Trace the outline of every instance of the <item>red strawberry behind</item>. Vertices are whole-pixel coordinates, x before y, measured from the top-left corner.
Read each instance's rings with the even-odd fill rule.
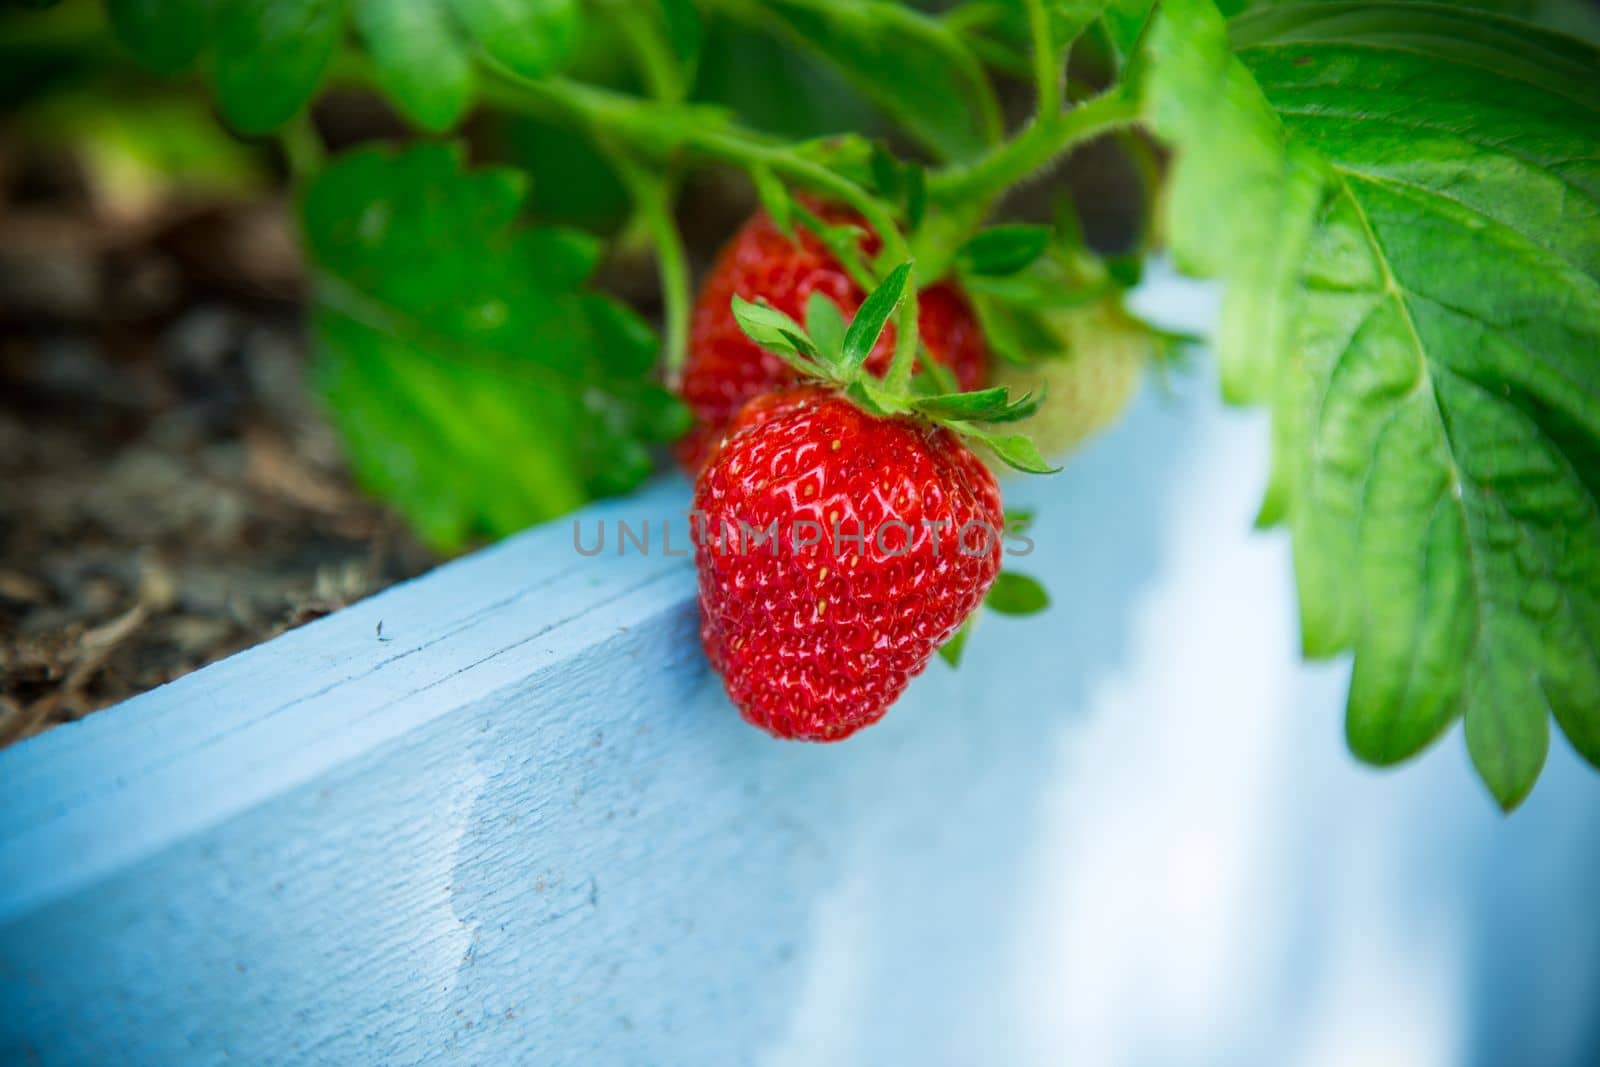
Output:
[[[725,443],[697,481],[695,498],[703,644],[745,719],[782,738],[837,741],[876,721],[982,600],[999,573],[1004,515],[993,475],[951,432],[920,418],[870,415],[834,391],[801,386],[754,400],[734,421]]]
[[[997,457],[1028,470],[1050,470],[1026,438],[985,428],[1025,417],[1037,406],[1029,398],[1013,403],[1004,388],[934,395],[909,380],[915,346],[901,346],[882,380],[867,365],[909,284],[911,264],[896,268],[864,299],[847,329],[826,295],[807,302],[805,327],[777,308],[730,297],[731,312],[741,329],[810,384],[762,394],[742,408],[697,479],[695,538],[704,649],[745,719],[783,738],[836,741],[875,721],[983,600],[999,576],[1004,517],[996,480],[960,438],[982,440]]]
[[[730,309],[731,298],[761,299],[789,316],[800,318],[811,293],[820,292],[834,300],[848,319],[866,295],[817,236],[803,226],[795,227],[795,240],[785,235],[765,212],[757,212],[724,248],[700,291],[692,319],[688,355],[681,381],[681,394],[696,419],[692,430],[675,446],[679,461],[690,474],[697,472],[742,404],[758,395],[800,381],[800,376],[772,353],[763,350],[741,330]],[[952,370],[961,389],[975,389],[984,382],[990,360],[972,308],[956,286],[942,282],[919,293],[918,321],[922,339],[934,359]],[[852,224],[869,231],[860,217],[842,206],[807,202],[812,212],[829,225]],[[866,362],[867,369],[880,377],[889,365],[895,337],[892,327],[886,330]],[[868,232],[861,245],[862,258],[869,260],[882,246],[877,235]]]

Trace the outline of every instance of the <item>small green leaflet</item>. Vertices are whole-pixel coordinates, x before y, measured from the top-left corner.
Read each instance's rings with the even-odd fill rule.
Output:
[[[577,0],[224,0],[107,0],[113,29],[134,55],[154,70],[180,71],[206,55],[220,110],[234,127],[249,134],[271,131],[300,111],[314,94],[351,21],[370,52],[378,82],[408,117],[427,130],[447,129],[462,116],[472,97],[470,52],[473,41],[502,65],[527,76],[546,75],[564,63],[574,47],[579,12]]]
[[[558,69],[571,54],[576,43],[580,15],[579,0],[452,0],[455,12],[486,52],[496,60],[517,73],[531,77],[540,77]]]
[[[789,316],[765,303],[750,302],[736,295],[732,298],[731,307],[736,321],[744,333],[764,349],[782,358],[802,374],[822,374],[818,350],[802,327]]]
[[[953,419],[986,423],[1019,421],[1035,414],[1041,402],[1030,393],[1012,402],[1008,388],[1002,386],[962,393],[953,393],[919,399],[913,403],[914,410],[937,419]]]
[[[952,668],[958,667],[966,644],[970,636],[974,622],[974,617],[969,616],[956,631],[938,650],[939,656]]]
[[[1015,616],[1026,616],[1042,612],[1049,606],[1050,600],[1043,586],[1034,578],[1011,571],[1002,571],[983,601],[986,607],[1000,614]]]
[[[819,351],[826,353],[842,353],[847,326],[842,313],[835,302],[821,291],[813,291],[809,296],[806,307],[806,330],[810,335]]]
[[[792,239],[794,235],[793,228],[793,214],[794,202],[787,189],[768,167],[761,166],[753,168],[749,172],[761,205],[781,232]]]
[[[1014,274],[1026,268],[1041,256],[1049,245],[1052,235],[1051,227],[1036,225],[1010,224],[988,228],[971,238],[958,252],[958,261],[965,270],[978,275],[1004,276]]]
[[[208,26],[212,54],[212,80],[222,112],[241,131],[255,133],[269,131],[296,113],[313,94],[338,45],[349,7],[348,0],[234,0],[217,6]]]
[[[1036,518],[1036,513],[1033,509],[1017,508],[1007,508],[1004,513],[1005,526],[1008,533],[1024,533],[1031,528]]]
[[[894,269],[877,288],[868,295],[851,321],[843,339],[842,352],[844,368],[851,371],[861,367],[875,345],[889,319],[903,298],[911,272],[911,264],[903,263]]]
[[[906,219],[908,231],[915,231],[919,227],[927,206],[927,178],[925,169],[916,163],[899,161],[881,142],[873,142],[870,161],[873,188],[885,199],[901,208]]]
[[[361,0],[356,12],[356,25],[372,56],[378,82],[403,113],[426,130],[442,131],[458,122],[473,98],[473,79],[470,46],[458,29],[446,5],[436,0]]]
[[[1328,3],[1247,13],[1229,30],[1208,0],[1165,0],[1147,33],[1143,98],[1151,126],[1178,149],[1167,214],[1179,262],[1227,281],[1219,356],[1228,397],[1272,404],[1275,466],[1263,517],[1287,522],[1293,536],[1304,646],[1311,656],[1355,650],[1346,732],[1354,753],[1371,762],[1389,764],[1418,753],[1460,717],[1475,766],[1502,807],[1515,808],[1532,788],[1547,755],[1552,714],[1577,752],[1600,766],[1600,171],[1600,51],[1520,23],[1433,5]]]
[[[1023,434],[1003,434],[981,429],[971,423],[951,421],[946,423],[951,429],[965,437],[983,443],[1000,459],[1008,465],[1024,473],[1047,474],[1055,473],[1063,469],[1045,460],[1032,440]]]
[[[433,546],[453,550],[478,537],[498,537],[575,508],[595,496],[627,491],[648,476],[653,467],[649,446],[680,434],[688,421],[680,403],[652,382],[658,342],[647,326],[621,304],[583,288],[600,252],[594,239],[567,229],[517,226],[524,184],[518,173],[502,167],[466,172],[456,151],[444,144],[424,144],[398,154],[364,148],[346,154],[316,178],[306,191],[301,215],[314,271],[314,373],[362,484],[393,502]]]

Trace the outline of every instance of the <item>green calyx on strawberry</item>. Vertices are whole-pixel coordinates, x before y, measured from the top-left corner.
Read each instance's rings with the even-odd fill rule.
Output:
[[[701,285],[692,314],[687,356],[677,383],[680,394],[695,421],[673,450],[690,477],[699,471],[743,405],[761,394],[799,383],[802,379],[779,357],[762,349],[742,330],[731,309],[732,296],[759,299],[797,319],[805,318],[809,299],[820,292],[846,316],[854,314],[871,290],[869,265],[882,253],[883,239],[859,213],[837,202],[790,196],[781,189],[769,196],[769,208],[753,214],[726,243]],[[968,296],[956,281],[946,278],[920,290],[917,305],[918,332],[932,372],[966,390],[986,385],[992,362],[985,336]],[[864,362],[867,370],[881,377],[888,371],[898,335],[896,325],[890,324]]]
[[[948,384],[948,376],[930,373],[907,379],[909,386],[896,388],[893,367],[884,381],[864,369],[865,360],[904,296],[912,269],[908,262],[894,269],[863,303],[848,327],[834,302],[817,292],[807,302],[804,328],[781,310],[733,296],[732,311],[741,328],[760,346],[786,362],[805,379],[833,386],[869,414],[886,417],[916,417],[940,426],[968,440],[984,444],[1004,463],[1028,473],[1053,473],[1061,468],[1049,464],[1025,434],[999,432],[986,425],[1014,423],[1035,414],[1042,398],[1030,393],[1014,401],[1004,386],[965,391],[933,392],[937,381]]]
[[[920,393],[896,387],[908,377],[892,368],[883,382],[862,366],[909,284],[909,267],[901,267],[870,295],[849,324],[825,296],[815,296],[806,307],[806,327],[769,307],[734,299],[734,313],[751,337],[811,381],[758,396],[741,408],[695,482],[696,556],[704,649],[744,718],[778,737],[835,742],[876,721],[940,648],[957,635],[986,597],[1002,591],[1014,602],[1019,580],[999,583],[1002,546],[1008,530],[995,477],[961,439],[976,439],[1024,469],[1049,470],[1027,439],[977,425],[1019,419],[1036,405],[1028,399],[1013,403],[1003,389],[958,393]]]

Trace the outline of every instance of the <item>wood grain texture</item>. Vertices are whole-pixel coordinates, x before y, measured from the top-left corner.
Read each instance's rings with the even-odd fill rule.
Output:
[[[1055,605],[1038,620],[983,618],[959,673],[935,663],[882,724],[839,746],[780,745],[739,722],[697,649],[692,569],[684,558],[575,554],[567,521],[531,531],[108,711],[0,753],[0,1064],[943,1064],[1056,1062],[1062,1046],[1103,1051],[1102,1062],[1153,1062],[1162,1048],[1261,1051],[1260,1062],[1295,1062],[1315,1034],[1364,1034],[1327,962],[1356,951],[1355,987],[1456,1039],[1469,1003],[1514,1004],[1521,1030],[1471,1047],[1513,1049],[1536,1030],[1551,1063],[1574,1062],[1599,989],[1600,810],[1592,783],[1567,758],[1511,826],[1482,806],[1459,752],[1388,779],[1352,767],[1337,745],[1342,674],[1295,668],[1286,558],[1247,528],[1264,470],[1264,433],[1218,413],[1203,379],[1181,399],[1149,391],[1129,420],[1054,478],[1008,481],[1008,502],[1038,509],[1037,552],[1014,565],[1047,581]],[[582,517],[660,521],[685,507],[688,487],[670,479]],[[1222,613],[1215,601],[1236,594],[1265,605]]]

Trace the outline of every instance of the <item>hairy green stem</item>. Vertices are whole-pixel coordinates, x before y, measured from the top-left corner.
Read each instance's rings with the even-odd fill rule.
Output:
[[[1044,0],[1026,0],[1030,36],[1032,40],[1033,73],[1037,97],[1036,116],[1041,120],[1058,112],[1061,107],[1061,69],[1060,54],[1053,42],[1049,16]]]
[[[824,222],[802,204],[796,202],[793,206],[793,218],[813,233],[835,257],[853,281],[865,291],[870,291],[877,283],[878,279],[861,261],[858,245],[853,232],[846,236]]]
[[[625,140],[644,151],[663,154],[680,147],[746,169],[761,167],[837,199],[857,211],[882,240],[885,261],[896,264],[912,260],[910,248],[888,207],[858,184],[782,144],[769,142],[719,121],[698,121],[694,113],[680,108],[668,115],[651,102],[557,78],[527,79],[496,66],[484,90],[507,106],[526,105],[555,118],[577,119]],[[915,282],[909,286],[897,317],[897,344],[886,381],[892,387],[905,388],[914,367],[918,340]]]
[[[607,146],[607,155],[633,200],[638,217],[654,242],[663,305],[664,365],[668,385],[676,385],[686,360],[692,297],[687,255],[672,209],[675,185],[670,179],[647,171],[625,153]]]
[[[679,187],[674,167],[658,174],[639,166],[630,153],[604,139],[602,145],[634,201],[635,214],[654,242],[663,310],[663,359],[666,382],[674,387],[678,384],[687,356],[691,296],[687,254],[673,213]],[[631,0],[617,12],[623,32],[651,97],[669,104],[679,104],[687,94],[689,76],[672,51],[654,11],[654,4]]]
[[[1036,117],[1017,136],[969,166],[943,171],[929,177],[929,195],[944,204],[975,199],[987,204],[1005,190],[1036,173],[1075,146],[1100,135],[1132,124],[1138,117],[1138,104],[1124,92],[1114,89],[1070,109]]]

